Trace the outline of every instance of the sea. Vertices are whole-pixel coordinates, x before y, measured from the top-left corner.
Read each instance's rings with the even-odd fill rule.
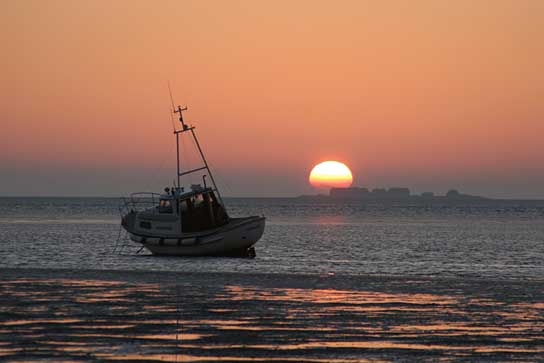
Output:
[[[544,279],[544,201],[488,200],[450,203],[410,204],[343,202],[325,199],[283,198],[224,198],[230,216],[264,215],[267,219],[264,235],[256,245],[256,258],[180,257],[156,257],[130,240],[120,225],[120,198],[24,197],[0,197],[0,267],[15,269],[21,268],[56,269],[248,273],[318,275],[438,276],[483,279],[513,279],[536,280]]]
[[[544,201],[493,200],[448,204],[425,205],[365,203],[354,201],[342,202],[324,199],[282,198],[226,198],[225,202],[230,216],[263,215],[267,217],[264,235],[256,245],[257,258],[177,257],[156,257],[129,240],[125,231],[120,228],[120,198],[0,197],[0,266],[8,268],[30,268],[155,271],[315,274],[467,277],[489,279],[544,279]]]

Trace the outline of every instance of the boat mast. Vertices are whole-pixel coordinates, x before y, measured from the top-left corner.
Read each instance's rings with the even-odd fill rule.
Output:
[[[185,123],[183,119],[182,112],[187,110],[187,107],[182,108],[179,104],[178,107],[173,112],[179,114],[179,120],[182,125],[182,130],[174,130],[174,134],[176,135],[177,163],[177,177],[178,189],[180,186],[181,176],[193,173],[202,170],[206,170],[212,182],[213,187],[212,190],[216,192],[219,202],[223,207],[226,210],[225,206],[222,199],[219,189],[218,189],[213,176],[196,135],[194,126],[189,126]],[[181,172],[180,167],[179,144],[179,135],[189,130],[194,140],[204,165],[200,167],[183,172]]]
[[[187,110],[187,107],[182,108],[178,104],[178,108],[173,110],[174,113],[179,113],[179,119],[183,127],[183,131],[177,131],[174,127],[174,134],[176,135],[177,165],[177,187],[180,188],[181,186],[180,182],[181,182],[180,166],[179,145],[179,134],[187,130],[188,126],[184,123],[183,119],[182,114],[183,111]]]

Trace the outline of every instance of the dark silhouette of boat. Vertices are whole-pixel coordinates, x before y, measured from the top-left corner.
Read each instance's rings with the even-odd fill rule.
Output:
[[[265,223],[265,216],[252,216],[240,218],[231,218],[228,214],[195,132],[195,126],[189,126],[184,122],[182,112],[188,109],[178,106],[173,113],[178,113],[182,128],[174,131],[177,149],[177,184],[170,188],[166,188],[162,194],[150,193],[134,193],[123,200],[122,226],[129,234],[131,240],[141,244],[154,254],[176,256],[201,256],[205,255],[224,256],[242,256],[255,257],[254,245],[261,237],[264,231]],[[180,139],[185,135],[193,138],[203,165],[190,170],[182,171],[180,167]],[[187,188],[181,186],[181,176],[203,172],[201,184],[194,184]],[[208,186],[206,180],[207,175],[212,183]]]

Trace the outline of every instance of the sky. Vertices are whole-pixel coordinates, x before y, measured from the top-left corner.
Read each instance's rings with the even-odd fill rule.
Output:
[[[544,198],[544,2],[539,0],[383,1],[282,1],[80,1],[0,0],[0,131],[0,195],[122,196],[134,191],[160,191],[175,178],[175,141],[173,137],[168,82],[176,103],[190,107],[183,117],[194,126],[224,196],[290,196],[317,193],[308,183],[308,174],[316,163],[332,159],[346,163],[352,171],[355,187],[409,187],[414,192],[432,191],[441,195],[451,188],[478,195],[507,198]]]

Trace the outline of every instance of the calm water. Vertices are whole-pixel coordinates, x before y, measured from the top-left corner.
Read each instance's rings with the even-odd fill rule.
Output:
[[[118,198],[0,198],[0,266],[5,267],[189,271],[243,272],[312,274],[328,274],[431,275],[502,279],[544,279],[544,202],[493,201],[472,205],[403,206],[348,204],[308,201],[293,199],[226,199],[230,215],[264,214],[267,218],[266,232],[257,245],[256,259],[155,257],[142,250],[138,255],[139,246],[129,241],[119,227]]]

